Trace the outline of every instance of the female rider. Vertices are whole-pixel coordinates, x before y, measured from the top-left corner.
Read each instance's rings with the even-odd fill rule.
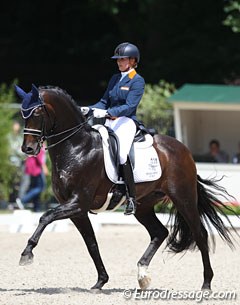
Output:
[[[89,107],[81,107],[83,114],[87,114],[91,108],[92,109],[94,118],[106,118],[105,126],[111,128],[119,138],[120,148],[120,163],[122,170],[123,179],[126,185],[127,203],[124,214],[127,215],[134,214],[136,209],[135,187],[132,168],[128,157],[131,146],[133,142],[136,131],[136,126],[135,121],[137,121],[136,114],[137,108],[144,92],[145,80],[135,71],[140,59],[140,52],[136,46],[128,42],[125,42],[118,45],[115,50],[114,54],[111,58],[116,59],[120,73],[113,75],[103,96],[99,102]]]

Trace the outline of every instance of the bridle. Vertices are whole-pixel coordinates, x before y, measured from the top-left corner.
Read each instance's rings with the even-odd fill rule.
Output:
[[[31,135],[37,137],[37,141],[40,148],[42,148],[44,141],[49,141],[47,140],[52,139],[66,134],[68,134],[58,141],[45,147],[45,151],[50,149],[70,138],[78,132],[87,124],[92,117],[92,116],[88,117],[85,121],[71,128],[70,128],[58,133],[53,133],[50,135],[46,135],[46,130],[45,126],[46,126],[45,122],[45,118],[43,114],[42,115],[42,120],[41,129],[25,128],[23,130],[23,134],[26,135]],[[31,113],[28,117],[28,118],[32,115],[35,110],[41,107],[44,109],[50,119],[50,116],[45,103],[44,104],[43,98],[40,94],[39,97],[41,104],[36,106],[31,109]],[[54,130],[54,127],[52,127],[51,132],[55,131]],[[54,124],[51,125],[54,126]]]

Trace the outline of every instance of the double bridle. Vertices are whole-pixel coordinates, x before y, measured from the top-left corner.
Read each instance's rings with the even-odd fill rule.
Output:
[[[24,128],[23,130],[23,134],[26,135],[30,135],[38,137],[38,141],[37,141],[40,147],[42,147],[45,140],[48,141],[48,140],[65,134],[70,133],[58,141],[52,144],[48,145],[45,149],[46,150],[52,148],[68,139],[77,133],[82,127],[86,125],[91,118],[92,117],[88,117],[87,120],[71,128],[65,130],[61,132],[49,135],[45,135],[45,124],[44,115],[42,119],[41,129]],[[40,104],[42,105],[37,106],[33,109],[32,113],[37,109],[41,107],[44,107],[45,112],[47,113],[49,117],[50,117],[45,104]],[[53,132],[53,127],[51,131]]]

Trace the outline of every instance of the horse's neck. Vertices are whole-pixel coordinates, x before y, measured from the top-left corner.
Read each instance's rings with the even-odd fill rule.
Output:
[[[79,110],[78,106],[73,104],[73,102],[69,101],[65,96],[59,95],[52,92],[51,93],[51,94],[44,95],[45,99],[46,99],[46,103],[50,113],[53,113],[54,119],[56,123],[56,130],[54,130],[55,133],[60,132],[64,130],[75,126],[85,121],[85,118]]]
[[[65,112],[65,109],[63,113],[62,111],[56,113],[56,129],[54,132],[56,133],[63,132],[68,129],[70,129],[74,127],[84,123],[85,121],[85,119],[79,115],[77,111],[69,111],[67,108]]]
[[[103,156],[103,150],[102,145],[101,138],[100,134],[93,129],[87,124],[81,129],[73,136],[66,140],[61,142],[55,146],[49,149],[49,153],[51,161],[53,166],[55,166],[57,170],[64,168],[68,160],[72,159],[74,160],[81,159],[81,163],[83,158],[87,160],[84,162],[90,162],[94,161],[92,159],[96,157],[97,153]],[[53,142],[50,143],[53,144]],[[102,155],[101,153],[102,150]]]

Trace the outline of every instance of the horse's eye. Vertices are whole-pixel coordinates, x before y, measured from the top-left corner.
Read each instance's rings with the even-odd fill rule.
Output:
[[[33,113],[34,116],[37,117],[41,115],[42,107],[40,107],[36,109]]]
[[[35,111],[33,114],[33,116],[37,117],[40,116],[40,113]]]

